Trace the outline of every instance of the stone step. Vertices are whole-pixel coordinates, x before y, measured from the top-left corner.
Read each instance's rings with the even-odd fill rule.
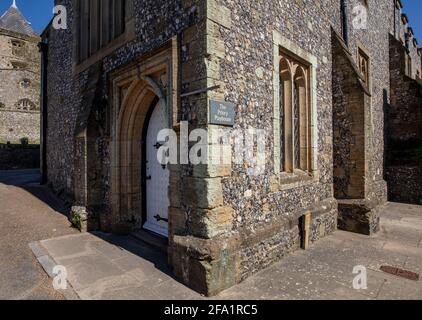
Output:
[[[138,240],[139,240],[167,254],[168,252],[168,239],[165,238],[161,236],[145,230],[143,229],[138,229],[131,233],[131,236]]]

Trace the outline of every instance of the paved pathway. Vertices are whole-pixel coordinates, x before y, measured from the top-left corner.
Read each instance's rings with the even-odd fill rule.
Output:
[[[315,244],[309,251],[298,251],[278,263],[219,295],[217,299],[422,299],[422,279],[417,282],[383,273],[379,268],[383,265],[403,268],[422,274],[422,207],[396,204],[390,204],[384,212],[381,231],[377,236],[370,238],[365,236],[339,231]],[[94,234],[72,235],[40,242],[44,256],[49,254],[57,264],[65,266],[69,274],[68,280],[81,299],[204,299],[171,277],[171,273],[166,264],[166,257],[130,237],[120,237],[98,233]],[[355,290],[352,285],[354,277],[353,270],[355,266],[363,266],[367,267],[368,283],[368,290]]]
[[[47,189],[38,185],[39,175],[38,170],[21,170],[19,171],[0,171],[0,299],[60,299],[64,297],[52,288],[52,282],[45,273],[35,258],[28,245],[33,241],[75,233],[70,227],[66,217],[59,212],[64,210]]]
[[[53,259],[67,268],[70,283],[81,299],[204,299],[172,278],[164,256],[131,237],[121,237],[104,234],[80,234],[71,229],[60,203],[46,188],[36,185],[39,175],[36,171],[0,172],[0,299],[63,299],[62,295],[52,288],[52,283],[35,258],[29,247],[30,242],[36,254],[50,272]],[[315,244],[307,251],[298,251],[242,283],[220,294],[217,298],[224,299],[422,299],[422,280],[416,282],[383,273],[378,269],[382,265],[399,267],[422,274],[422,207],[399,204],[389,204],[383,214],[381,232],[373,238],[339,231]],[[353,266],[362,265],[368,268],[368,289],[357,291],[352,288]],[[67,290],[66,297],[73,296]]]

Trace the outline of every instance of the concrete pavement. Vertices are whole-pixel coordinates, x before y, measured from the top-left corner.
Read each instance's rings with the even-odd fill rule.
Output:
[[[37,171],[0,172],[0,299],[64,299],[63,295],[53,289],[52,280],[43,269],[37,258],[51,275],[52,267],[59,264],[66,267],[71,287],[63,293],[68,297],[77,297],[85,299],[205,299],[173,278],[167,265],[165,255],[152,249],[147,245],[133,238],[99,233],[91,234],[81,234],[72,229],[65,215],[67,209],[45,188],[37,185],[39,175]],[[390,203],[382,213],[381,230],[376,236],[370,237],[339,231],[315,244],[307,251],[298,251],[240,284],[220,294],[217,299],[422,299],[422,280],[413,281],[381,272],[380,267],[384,265],[398,267],[422,274],[422,207]],[[351,286],[354,278],[353,269],[356,265],[367,268],[368,290],[356,290]]]
[[[38,170],[22,170],[18,171],[0,171],[0,299],[63,299],[63,296],[53,289],[51,280],[46,274],[35,258],[28,245],[30,242],[69,234],[76,233],[70,226],[66,217],[60,212],[65,212],[60,203],[46,188],[38,185],[39,175]]]
[[[381,272],[380,267],[385,265],[409,270],[418,273],[422,273],[422,207],[389,203],[383,214],[381,232],[374,237],[370,237],[339,231],[315,244],[307,251],[298,251],[267,269],[215,297],[219,299],[273,299],[277,300],[296,299],[422,299],[422,280],[413,281]],[[124,237],[98,233],[66,236],[42,241],[39,244],[57,264],[65,266],[68,273],[68,281],[81,299],[131,299],[135,300],[166,299],[205,299],[171,277],[171,270],[167,267],[165,255],[130,237]],[[356,276],[353,272],[357,265],[366,267],[368,288],[364,290],[354,290],[353,281]]]

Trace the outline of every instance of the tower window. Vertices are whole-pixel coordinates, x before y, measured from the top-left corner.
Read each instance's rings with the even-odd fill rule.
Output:
[[[21,87],[26,88],[30,87],[31,83],[32,82],[28,79],[22,79],[20,83]]]
[[[32,111],[37,110],[37,108],[35,104],[30,100],[26,98],[24,99],[19,100],[17,104],[16,103],[16,108],[19,110],[28,111]]]
[[[16,56],[23,56],[24,54],[25,43],[23,41],[17,40],[11,40],[12,48],[12,54]]]

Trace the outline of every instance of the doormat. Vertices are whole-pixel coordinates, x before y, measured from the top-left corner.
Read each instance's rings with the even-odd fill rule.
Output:
[[[410,280],[414,281],[418,281],[420,277],[419,274],[406,270],[399,268],[388,266],[383,266],[379,269],[382,271],[386,273],[394,275],[400,277]]]

